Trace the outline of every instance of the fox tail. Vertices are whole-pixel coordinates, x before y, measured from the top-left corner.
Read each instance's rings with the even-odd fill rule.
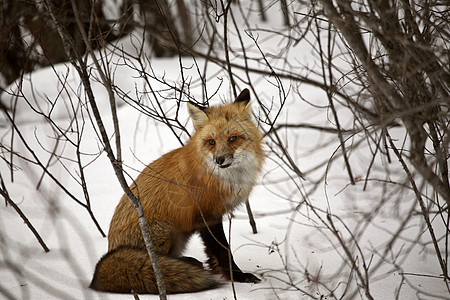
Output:
[[[96,266],[93,278],[90,287],[95,290],[119,293],[149,293],[154,294],[158,293],[155,274],[151,262],[145,249],[129,246],[122,246],[109,252],[102,257]],[[193,258],[175,258],[163,255],[158,255],[158,261],[164,280],[167,294],[176,293],[195,292],[213,288],[219,284],[212,278],[210,273],[203,269],[201,263]]]

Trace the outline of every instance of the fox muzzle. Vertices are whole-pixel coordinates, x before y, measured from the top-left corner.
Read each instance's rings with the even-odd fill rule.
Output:
[[[214,159],[217,165],[221,168],[226,168],[230,166],[232,164],[233,160],[233,156],[231,153],[230,155],[222,156],[218,156],[214,157]]]

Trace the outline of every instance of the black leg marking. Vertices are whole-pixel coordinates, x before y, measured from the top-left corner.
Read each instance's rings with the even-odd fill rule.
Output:
[[[228,253],[229,245],[225,235],[222,222],[220,221],[219,223],[211,225],[207,227],[200,229],[200,234],[205,245],[205,251],[209,259],[208,264],[209,262],[211,268],[215,271],[223,274],[226,278],[230,280],[230,266]],[[243,273],[236,264],[232,255],[231,256],[231,263],[233,280],[239,282],[251,282],[256,283],[261,281],[257,277],[249,273]]]

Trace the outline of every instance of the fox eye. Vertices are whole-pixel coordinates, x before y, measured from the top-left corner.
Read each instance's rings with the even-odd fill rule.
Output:
[[[237,137],[238,136],[233,136],[229,138],[228,142],[231,143],[236,141]]]
[[[210,145],[215,145],[215,140],[213,139],[209,139],[208,142]]]

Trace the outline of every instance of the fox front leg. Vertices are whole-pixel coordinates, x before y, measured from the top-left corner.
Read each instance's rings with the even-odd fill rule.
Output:
[[[222,222],[221,221],[216,224],[210,225],[199,230],[205,246],[205,251],[208,257],[208,263],[213,271],[223,274],[227,279],[231,280],[230,271],[229,246],[224,231]],[[257,283],[261,281],[257,277],[250,273],[243,273],[238,266],[237,266],[231,253],[230,252],[231,260],[231,267],[233,280],[239,282],[246,282]]]

